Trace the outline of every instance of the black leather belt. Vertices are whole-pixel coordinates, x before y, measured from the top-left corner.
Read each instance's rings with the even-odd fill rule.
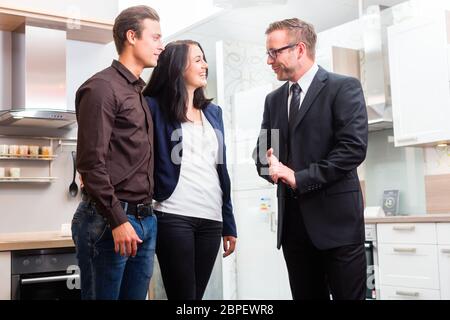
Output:
[[[134,204],[128,202],[122,201],[120,201],[122,207],[127,215],[132,215],[138,218],[142,218],[154,215],[153,209],[151,203],[145,204],[144,203]],[[81,188],[81,190],[82,200],[90,202],[94,205],[96,204],[86,191],[85,188]]]
[[[152,204],[151,203],[145,204],[141,203],[137,204],[127,203],[129,202],[120,201],[121,205],[125,212],[129,215],[133,215],[138,218],[142,218],[146,217],[151,216],[155,213],[153,211]]]

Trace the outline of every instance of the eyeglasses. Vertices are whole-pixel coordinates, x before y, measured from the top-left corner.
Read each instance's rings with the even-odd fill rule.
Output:
[[[270,57],[275,60],[277,58],[278,54],[282,52],[282,51],[287,49],[292,48],[298,45],[300,43],[295,43],[297,44],[292,44],[276,49],[271,49],[267,50],[266,54]]]

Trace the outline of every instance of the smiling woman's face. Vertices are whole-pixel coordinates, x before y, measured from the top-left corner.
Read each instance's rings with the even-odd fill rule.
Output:
[[[187,66],[184,74],[184,78],[187,86],[195,89],[205,87],[207,83],[207,73],[208,65],[204,59],[204,55],[200,48],[196,45],[189,45],[189,50],[187,58]]]

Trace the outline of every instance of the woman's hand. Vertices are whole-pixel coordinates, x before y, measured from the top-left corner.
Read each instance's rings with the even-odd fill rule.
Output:
[[[224,258],[228,256],[234,252],[236,244],[236,237],[230,236],[224,236],[223,239],[223,247],[225,252],[224,252],[223,256]]]

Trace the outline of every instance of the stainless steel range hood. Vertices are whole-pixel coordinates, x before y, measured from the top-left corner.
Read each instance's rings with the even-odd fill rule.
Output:
[[[369,131],[374,131],[393,128],[392,117],[392,110],[390,90],[389,67],[387,58],[387,38],[385,24],[389,24],[389,17],[384,15],[382,19],[380,6],[368,6],[366,14],[361,17],[363,31],[364,51],[364,56],[362,68],[363,72],[362,76],[364,89],[366,97],[369,123]]]
[[[66,31],[47,28],[35,25],[32,21],[28,21],[12,33],[12,93],[10,106],[0,106],[0,126],[16,126],[58,128],[68,128],[76,123],[76,116],[74,111],[67,110],[66,91]]]

